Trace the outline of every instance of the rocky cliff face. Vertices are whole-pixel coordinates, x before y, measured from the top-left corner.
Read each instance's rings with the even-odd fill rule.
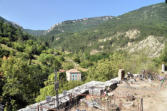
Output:
[[[145,38],[147,39],[145,39],[139,42],[128,42],[128,43],[125,48],[122,48],[122,50],[126,50],[130,53],[132,53],[144,51],[148,54],[149,57],[156,57],[160,55],[160,53],[164,47],[164,43],[160,42],[159,38],[160,39],[164,38],[162,37],[156,37],[152,35],[149,36]]]
[[[102,17],[86,18],[74,20],[69,20],[62,22],[58,23],[54,25],[49,29],[47,31],[46,35],[51,35],[67,32],[76,32],[85,30],[91,28],[95,27],[107,21],[112,19],[114,17],[110,16],[102,16]]]

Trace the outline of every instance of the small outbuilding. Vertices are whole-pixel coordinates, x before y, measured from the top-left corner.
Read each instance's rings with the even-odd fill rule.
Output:
[[[125,70],[123,69],[119,69],[118,74],[118,78],[119,80],[123,80],[125,77]]]
[[[66,77],[67,81],[75,81],[73,80],[77,81],[80,81],[81,79],[81,72],[76,69],[71,69],[67,71],[66,72]]]

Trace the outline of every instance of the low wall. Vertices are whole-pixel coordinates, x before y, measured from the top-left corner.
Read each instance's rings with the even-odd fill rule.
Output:
[[[86,96],[86,95],[90,93],[91,89],[92,87],[97,88],[99,88],[99,90],[103,90],[103,91],[107,89],[108,87],[112,90],[114,90],[117,86],[117,84],[121,82],[120,81],[118,78],[115,78],[108,81],[104,82],[97,81],[93,81],[86,83],[82,85],[69,90],[68,90],[66,95],[60,94],[59,93],[59,98],[60,104],[59,104],[61,108],[66,107],[67,107],[72,103],[70,102],[74,103],[71,101],[78,101],[82,98]],[[41,101],[41,102],[30,105],[25,108],[18,110],[19,111],[39,111],[37,110],[42,109],[42,111],[48,111],[50,109],[56,109],[57,107],[56,101],[55,103],[56,98],[57,97],[53,96],[51,101],[49,102],[45,100],[46,101]],[[73,96],[69,97],[69,95],[70,94]]]

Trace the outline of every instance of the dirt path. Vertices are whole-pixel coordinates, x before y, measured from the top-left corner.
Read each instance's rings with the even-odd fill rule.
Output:
[[[144,105],[144,111],[167,111],[167,89],[163,89],[159,90],[157,89],[156,93],[149,98],[145,98]]]
[[[120,96],[120,98],[123,94],[123,97],[127,95],[125,94],[134,95],[136,98],[136,100],[132,102],[134,103],[136,108],[132,107],[128,108],[130,109],[125,109],[121,111],[138,111],[137,108],[137,107],[140,103],[140,98],[143,98],[143,105],[144,111],[167,111],[167,88],[164,88],[164,87],[160,89],[160,81],[152,81],[151,83],[148,81],[140,81],[133,84],[131,84],[132,89],[127,88],[127,84],[125,83],[120,84],[116,90],[115,91],[115,95]],[[126,102],[125,100],[124,102]]]

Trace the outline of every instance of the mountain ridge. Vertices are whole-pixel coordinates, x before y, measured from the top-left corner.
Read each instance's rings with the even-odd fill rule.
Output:
[[[135,10],[116,17],[110,16],[104,16],[98,17],[88,18],[73,20],[69,20],[53,25],[50,29],[46,30],[38,30],[34,31],[34,30],[25,29],[23,30],[32,35],[39,36],[38,39],[47,42],[50,46],[55,48],[72,52],[84,51],[89,53],[94,52],[96,53],[101,52],[111,52],[115,51],[119,49],[125,49],[122,47],[128,47],[129,44],[140,44],[140,41],[147,39],[150,36],[157,37],[161,36],[164,40],[159,42],[163,45],[166,40],[167,34],[167,14],[164,13],[167,11],[167,5],[164,3],[158,3],[160,4],[156,4],[148,6],[143,7]]]
[[[138,44],[141,41],[145,39],[150,36],[154,36],[157,37],[162,36],[165,42],[167,35],[167,14],[165,13],[167,10],[167,4],[163,3],[158,3],[160,4],[156,4],[144,7],[138,9],[119,16],[118,17],[114,17],[111,19],[107,21],[92,28],[78,32],[68,32],[56,34],[55,35],[51,37],[49,35],[45,35],[48,37],[42,37],[41,40],[47,41],[52,47],[60,49],[74,52],[77,51],[82,51],[91,52],[92,50],[96,50],[96,52],[112,52],[123,47],[124,47],[130,42]],[[138,36],[134,38],[127,37],[127,34],[130,30],[132,34],[134,29],[135,30],[141,32],[135,36]],[[107,39],[103,42],[98,42],[102,39]],[[164,44],[163,42],[160,43]]]
[[[67,32],[76,32],[85,30],[90,28],[95,27],[98,25],[103,23],[108,20],[113,18],[113,16],[101,16],[99,17],[83,18],[84,19],[69,20],[63,21],[59,23],[55,24],[52,26],[47,30],[38,30],[24,29],[24,31],[28,33],[36,36],[47,35],[51,36],[57,34]]]

